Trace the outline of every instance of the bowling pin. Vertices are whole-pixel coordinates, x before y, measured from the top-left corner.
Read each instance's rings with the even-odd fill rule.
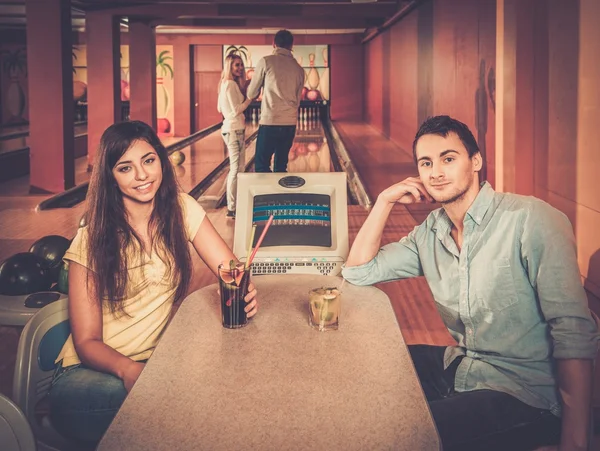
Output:
[[[319,76],[318,72],[314,66],[315,54],[311,53],[309,55],[309,65],[311,69],[309,71],[307,79],[308,84],[311,90],[315,90],[319,84],[320,79]]]
[[[322,49],[322,54],[325,68],[321,76],[318,89],[320,92],[323,99],[329,100],[329,73],[327,47]]]

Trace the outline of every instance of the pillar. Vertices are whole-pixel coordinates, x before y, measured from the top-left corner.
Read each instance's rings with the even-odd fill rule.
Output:
[[[29,104],[30,191],[36,193],[57,193],[74,186],[74,110],[71,42],[71,6],[69,0],[26,0],[27,36],[27,56]]]
[[[101,136],[105,129],[114,123],[121,121],[120,64],[120,30],[118,17],[99,11],[86,13],[87,68],[88,88],[87,96],[88,104],[88,168],[92,168]]]
[[[130,108],[130,120],[139,120],[148,124],[156,130],[157,119],[156,106],[156,55],[155,32],[154,27],[146,21],[130,17],[129,21],[130,63],[130,85],[131,89]]]

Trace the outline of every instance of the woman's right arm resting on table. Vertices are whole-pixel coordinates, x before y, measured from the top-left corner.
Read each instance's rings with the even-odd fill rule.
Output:
[[[93,282],[93,273],[80,264],[71,261],[69,269],[69,316],[73,341],[78,357],[84,365],[95,370],[111,374],[123,380],[126,390],[129,392],[143,369],[145,364],[130,359],[104,343],[103,338],[103,319],[101,301],[96,298]]]

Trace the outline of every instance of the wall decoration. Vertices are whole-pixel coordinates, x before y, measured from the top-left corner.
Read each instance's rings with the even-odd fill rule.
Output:
[[[0,85],[2,88],[1,98],[5,99],[2,103],[2,124],[13,124],[24,123],[28,120],[26,112],[27,108],[27,62],[26,47],[20,46],[8,46],[0,49],[1,73]]]
[[[172,66],[173,56],[173,46],[169,45],[156,45],[157,57],[156,62],[157,76],[156,80],[157,84],[156,90],[157,108],[157,131],[159,135],[174,136],[174,132],[173,127],[174,117],[172,109],[173,87],[173,78],[174,74]]]
[[[174,115],[172,106],[174,97],[173,73],[173,45],[156,45],[157,96],[157,132],[161,135],[174,136]],[[74,90],[74,95],[83,88],[87,89],[87,49],[86,45],[73,46]],[[121,102],[129,102],[130,97],[129,45],[120,45],[120,68]],[[84,102],[86,97],[76,98],[80,102]],[[122,118],[127,119],[127,115]]]

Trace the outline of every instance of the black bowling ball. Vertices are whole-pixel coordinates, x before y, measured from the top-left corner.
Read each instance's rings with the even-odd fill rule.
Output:
[[[52,284],[52,279],[45,267],[45,263],[43,259],[37,255],[28,252],[16,254],[10,257],[0,265],[0,294],[5,295],[22,295],[49,290]]]
[[[63,257],[70,244],[70,240],[62,236],[56,235],[49,235],[41,238],[34,242],[29,251],[29,252],[41,257],[44,262],[44,268],[49,271],[51,277],[53,282],[57,282]]]

